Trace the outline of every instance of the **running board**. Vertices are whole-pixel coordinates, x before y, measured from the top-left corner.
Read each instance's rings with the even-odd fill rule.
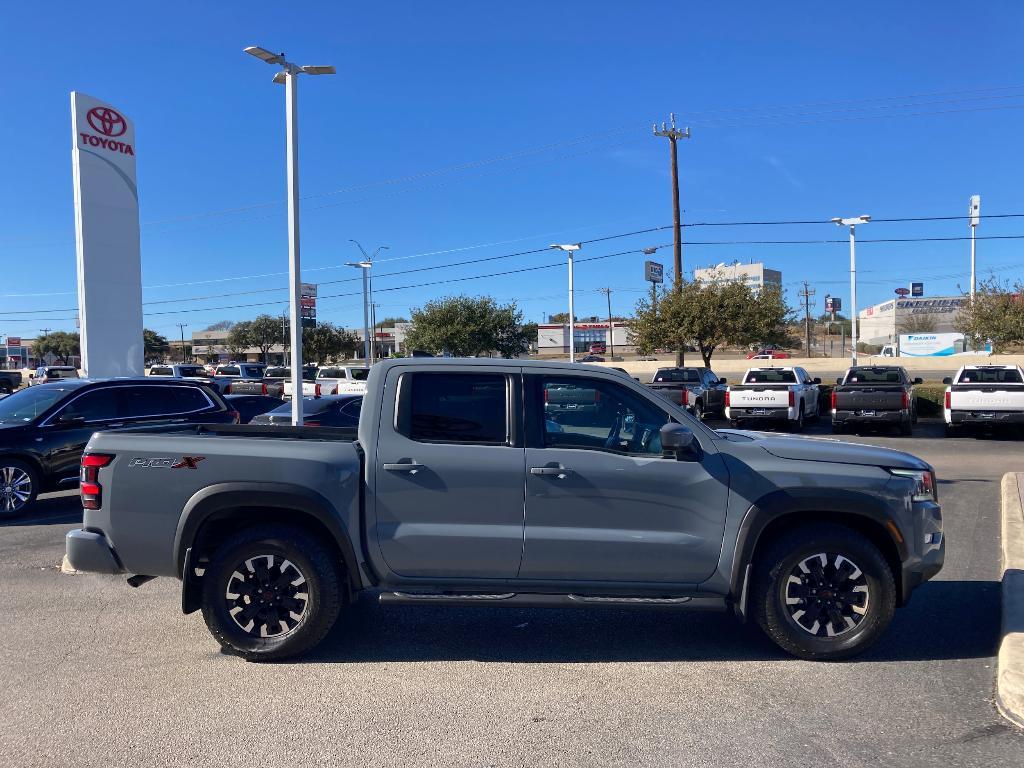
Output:
[[[500,605],[514,607],[599,607],[626,608],[661,608],[696,611],[724,611],[727,607],[725,599],[720,597],[698,597],[684,596],[662,597],[624,596],[595,596],[574,594],[508,593],[485,594],[481,593],[425,593],[389,591],[379,593],[379,602],[383,604],[436,604],[465,606],[474,605]]]

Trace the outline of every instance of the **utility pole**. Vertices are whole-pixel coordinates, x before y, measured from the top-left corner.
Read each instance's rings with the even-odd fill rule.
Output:
[[[606,295],[608,310],[608,347],[610,351],[610,359],[614,362],[614,347],[613,328],[611,306],[610,298],[612,291],[611,287],[607,287],[598,290]]]
[[[184,329],[189,324],[185,323],[177,323],[180,331],[181,345],[181,359],[182,363],[186,363],[185,356]]]
[[[798,295],[804,299],[805,309],[805,351],[807,358],[811,357],[811,340],[809,303],[810,297],[814,296],[816,291],[808,288],[808,281],[803,281],[804,288]]]
[[[970,203],[969,210],[971,235],[970,260],[970,300],[973,305],[976,289],[976,230],[980,217],[980,195],[973,195],[970,199]]]
[[[689,139],[691,134],[689,128],[681,129],[676,128],[675,113],[670,113],[670,122],[668,126],[663,120],[660,131],[655,123],[652,127],[654,136],[669,138],[673,210],[674,254],[675,289],[678,294],[682,289],[683,272],[681,249],[681,218],[679,196],[677,151],[677,142],[679,138]],[[678,350],[676,363],[679,367],[685,364],[685,342],[682,349]]]

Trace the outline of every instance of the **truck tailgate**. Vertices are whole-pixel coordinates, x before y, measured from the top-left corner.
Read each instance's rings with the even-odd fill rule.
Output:
[[[954,385],[950,392],[950,410],[1005,411],[1024,411],[1024,385],[996,384],[970,384],[968,385]]]
[[[862,411],[866,410],[883,411],[895,411],[904,409],[904,392],[903,388],[879,387],[858,387],[854,389],[846,389],[839,386],[835,391],[835,406],[838,411]]]
[[[780,384],[782,385],[742,385],[729,388],[730,402],[730,407],[751,408],[771,407],[776,408],[788,408],[790,403],[790,385]]]

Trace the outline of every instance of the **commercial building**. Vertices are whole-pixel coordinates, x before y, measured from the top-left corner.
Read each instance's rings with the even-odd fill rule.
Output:
[[[957,332],[956,323],[961,308],[969,300],[961,295],[952,297],[914,298],[893,299],[861,310],[858,317],[858,342],[876,345],[894,343],[895,337],[901,333],[908,333],[907,326],[925,318],[930,327],[928,332],[940,333]],[[919,327],[913,330],[925,330]]]
[[[616,353],[623,352],[632,352],[636,349],[628,342],[628,326],[626,322],[613,321],[612,336],[609,341],[609,321],[576,321],[575,326],[575,353],[588,353],[591,343],[603,343],[607,345],[610,341],[614,343]],[[548,355],[552,356],[569,354],[569,325],[565,324],[548,324],[538,325],[537,352],[540,356]]]
[[[205,363],[218,363],[233,360],[252,362],[262,362],[262,355],[259,347],[250,347],[238,352],[233,353],[227,343],[228,330],[217,330],[215,331],[197,331],[192,333],[191,354],[195,360]],[[284,345],[277,344],[270,347],[268,354],[268,363],[280,365],[286,363],[286,350]],[[170,344],[172,351],[171,355],[175,359],[179,359],[181,342],[177,340],[171,340]]]
[[[782,289],[782,272],[777,270],[766,268],[763,263],[757,263],[751,262],[744,264],[734,262],[730,264],[723,263],[694,270],[694,279],[707,283],[742,282],[748,285],[756,292],[760,291],[761,287],[765,285],[772,285]]]
[[[6,336],[3,343],[0,347],[0,369],[6,370],[15,369],[20,369],[28,365],[31,357],[31,345],[34,339],[26,339],[14,336]]]

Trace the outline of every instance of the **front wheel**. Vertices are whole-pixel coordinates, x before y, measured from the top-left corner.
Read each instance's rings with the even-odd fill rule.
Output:
[[[240,531],[217,548],[203,578],[203,615],[209,629],[223,648],[250,661],[270,661],[301,654],[319,643],[332,627],[340,611],[343,594],[337,558],[315,539],[301,529],[278,525],[263,525]]]
[[[863,652],[881,636],[890,623],[896,605],[896,589],[892,571],[879,549],[860,533],[840,525],[820,524],[794,530],[773,541],[755,565],[753,593],[753,611],[759,626],[780,648],[797,657],[812,660],[833,660],[847,658]]]
[[[38,473],[31,465],[17,459],[0,457],[0,519],[12,517],[28,512],[35,502],[39,491],[40,481]]]

